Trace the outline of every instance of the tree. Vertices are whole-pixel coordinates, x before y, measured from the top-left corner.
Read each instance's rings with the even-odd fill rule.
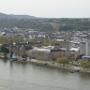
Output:
[[[8,50],[5,46],[1,46],[0,51],[1,52],[4,54],[4,58],[7,58],[7,54],[9,53],[9,48]]]
[[[81,67],[84,68],[90,68],[90,61],[81,61],[80,64]]]
[[[61,57],[57,58],[57,63],[62,64],[63,64],[64,67],[65,65],[70,63],[69,62],[68,58],[64,57]]]

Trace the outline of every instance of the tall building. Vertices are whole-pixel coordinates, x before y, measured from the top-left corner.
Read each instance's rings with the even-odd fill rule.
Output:
[[[80,54],[83,54],[87,56],[90,56],[90,39],[86,39],[84,43],[83,41],[80,45]]]
[[[86,56],[90,56],[90,39],[87,39],[86,42]]]

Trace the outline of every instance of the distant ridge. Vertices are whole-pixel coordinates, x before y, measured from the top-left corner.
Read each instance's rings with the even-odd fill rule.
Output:
[[[31,19],[36,18],[36,17],[28,15],[20,15],[8,14],[0,13],[0,20],[1,18],[4,19]]]
[[[20,15],[8,14],[0,13],[0,29],[3,30],[2,28],[11,28],[16,27],[21,28],[37,30],[47,32],[51,32],[66,31],[84,31],[89,30],[90,32],[90,18],[43,18],[37,17],[26,15]]]

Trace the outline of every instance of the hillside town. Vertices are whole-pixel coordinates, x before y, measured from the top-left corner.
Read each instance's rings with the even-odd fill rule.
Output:
[[[1,53],[0,57],[3,58],[1,57],[9,58],[11,62],[12,61],[28,61],[32,60],[47,61],[56,62],[61,62],[61,60],[65,59],[66,63],[68,59],[69,64],[71,62],[78,66],[79,66],[81,61],[85,62],[90,60],[90,51],[89,47],[90,41],[90,32],[88,31],[66,31],[54,32],[50,33],[38,31],[39,30],[29,29],[23,29],[15,27],[13,28],[5,28],[2,30],[0,30],[0,53]],[[6,52],[5,50],[6,48]],[[89,67],[88,65],[87,67]],[[59,58],[59,61],[58,60]]]

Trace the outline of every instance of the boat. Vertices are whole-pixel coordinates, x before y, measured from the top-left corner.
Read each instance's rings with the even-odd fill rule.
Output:
[[[17,61],[17,57],[15,53],[13,53],[12,58],[11,56],[10,61]]]

